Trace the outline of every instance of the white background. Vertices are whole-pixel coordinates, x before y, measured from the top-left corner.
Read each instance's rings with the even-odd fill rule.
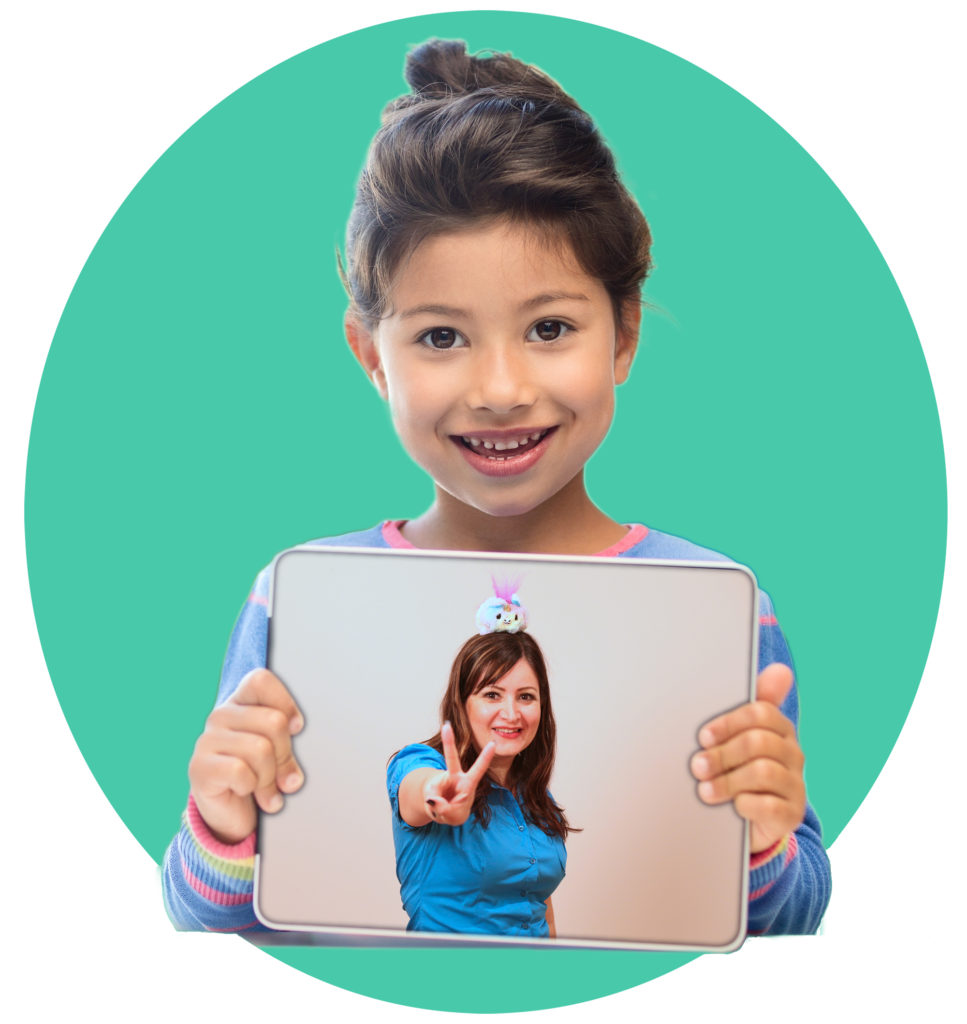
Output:
[[[6,7],[0,32],[3,115],[2,379],[3,469],[3,777],[6,796],[2,875],[6,947],[2,1001],[26,1021],[88,1007],[102,1020],[207,1019],[237,1012],[249,1018],[413,1020],[430,1015],[348,994],[290,969],[233,937],[175,934],[163,914],[156,868],[124,827],[90,776],[62,717],[43,664],[29,605],[22,537],[22,492],[30,416],[47,348],[73,282],[111,215],[147,168],[187,127],[223,97],[269,66],[337,34],[390,18],[473,5],[355,3],[325,14],[322,3],[296,2],[38,2]],[[957,3],[899,3],[647,2],[630,7],[599,0],[592,18],[667,48],[719,76],[777,119],[823,166],[861,215],[895,274],[917,325],[940,404],[950,478],[951,524],[964,517],[964,248],[963,67]],[[940,621],[924,680],[897,747],[867,800],[832,849],[834,894],[822,937],[750,941],[734,956],[702,958],[663,978],[606,1000],[537,1015],[561,1021],[661,1019],[735,1021],[781,1017],[786,1021],[907,1016],[958,1019],[964,903],[961,879],[964,683],[957,635],[966,617],[964,543],[952,528]],[[575,2],[528,9],[585,18],[592,16]],[[480,978],[481,986],[500,986],[500,977]]]

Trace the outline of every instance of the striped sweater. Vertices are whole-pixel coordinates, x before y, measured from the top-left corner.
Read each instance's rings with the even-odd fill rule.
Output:
[[[219,842],[209,831],[190,797],[179,831],[166,852],[162,868],[165,905],[172,922],[180,929],[219,931],[266,930],[255,918],[252,906],[255,834],[232,846]],[[831,884],[829,863],[822,843],[820,822],[808,803],[804,819],[795,832],[750,859],[748,934],[812,933],[817,929],[829,899]],[[266,664],[268,569],[259,575],[232,633],[223,666],[216,704],[226,701],[247,673]],[[606,556],[695,561],[728,561],[725,556],[670,535],[635,524],[618,544],[598,554]],[[760,590],[759,669],[777,661],[792,667],[791,657],[768,596]],[[379,547],[412,547],[400,533],[400,522],[388,521],[368,530],[312,542],[329,546]],[[798,692],[795,683],[780,710],[798,726]]]

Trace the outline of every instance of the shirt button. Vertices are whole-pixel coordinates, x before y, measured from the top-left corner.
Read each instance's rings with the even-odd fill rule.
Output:
[[[537,859],[531,858],[530,861],[531,864],[535,864]]]
[[[519,831],[524,831],[524,827],[523,825],[519,825]]]

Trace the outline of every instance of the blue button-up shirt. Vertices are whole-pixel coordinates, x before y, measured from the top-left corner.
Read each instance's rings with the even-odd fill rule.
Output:
[[[394,756],[387,767],[387,787],[393,814],[393,832],[403,907],[409,917],[408,930],[421,931],[498,934],[512,936],[547,937],[546,902],[565,876],[566,851],[562,838],[549,836],[527,819],[511,791],[492,784],[488,798],[492,816],[486,828],[473,813],[461,827],[432,823],[412,828],[399,815],[398,792],[402,780],[417,767],[446,768],[443,754],[423,744],[410,744]]]

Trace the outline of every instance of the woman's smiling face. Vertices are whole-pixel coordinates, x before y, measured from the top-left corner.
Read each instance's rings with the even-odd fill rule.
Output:
[[[466,702],[467,719],[478,750],[482,750],[492,740],[496,745],[492,768],[499,776],[503,775],[513,758],[531,744],[537,733],[541,717],[541,708],[539,683],[535,670],[523,657],[497,681],[471,695]]]
[[[464,504],[494,516],[524,515],[555,495],[579,474],[606,434],[614,413],[614,386],[627,378],[637,339],[637,318],[632,316],[634,331],[618,331],[612,303],[604,284],[582,271],[566,244],[547,244],[533,229],[499,221],[488,226],[432,236],[419,245],[399,269],[387,303],[388,315],[370,332],[347,320],[351,346],[389,405],[396,430],[409,455],[430,474],[438,486]]]

